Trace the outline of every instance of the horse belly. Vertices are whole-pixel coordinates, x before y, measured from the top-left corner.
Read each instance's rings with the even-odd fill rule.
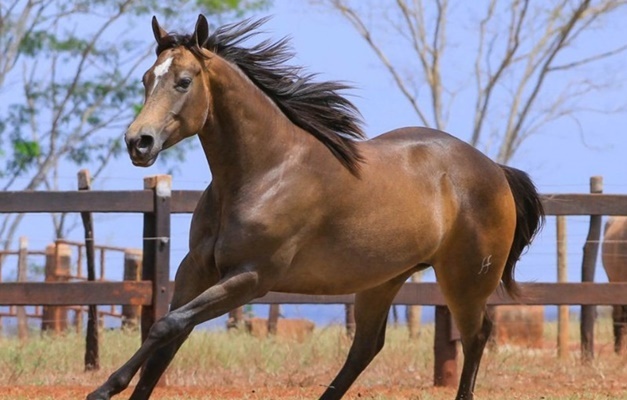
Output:
[[[433,241],[415,234],[399,233],[398,235],[382,237],[380,234],[373,237],[347,237],[323,238],[299,251],[291,264],[272,288],[273,291],[309,294],[324,294],[328,295],[356,293],[382,284],[423,263],[428,263],[428,255],[433,253]]]

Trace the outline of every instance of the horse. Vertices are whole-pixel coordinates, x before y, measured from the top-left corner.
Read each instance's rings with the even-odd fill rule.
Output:
[[[142,373],[130,399],[148,399],[158,380],[195,325],[224,314],[271,291],[323,295],[354,294],[356,331],[346,361],[319,399],[340,399],[384,345],[387,317],[393,299],[410,274],[432,267],[461,335],[465,358],[456,399],[472,399],[479,363],[492,326],[485,312],[487,298],[501,284],[512,297],[522,294],[513,274],[516,262],[542,224],[544,213],[536,188],[525,172],[495,163],[472,146],[442,131],[416,127],[399,128],[366,141],[358,109],[342,93],[351,87],[341,82],[321,81],[300,67],[288,64],[292,52],[287,40],[264,40],[250,46],[243,43],[256,36],[265,19],[245,21],[220,27],[210,33],[207,19],[200,14],[192,34],[168,33],[153,16],[152,28],[156,42],[156,63],[142,76],[145,89],[144,106],[124,135],[132,164],[142,167],[153,165],[160,152],[197,133],[213,179],[200,198],[191,220],[189,250],[178,269],[169,313],[154,323],[139,350],[86,399],[105,400],[125,389],[142,365]]]
[[[602,263],[610,282],[623,282],[627,281],[627,216],[613,216],[608,219],[605,225],[602,246]],[[623,352],[627,346],[624,339],[627,332],[627,305],[613,305],[612,310],[613,328],[615,341],[614,346],[615,351],[618,355]]]

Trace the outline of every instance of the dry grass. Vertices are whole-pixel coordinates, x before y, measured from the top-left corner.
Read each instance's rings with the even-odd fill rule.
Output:
[[[258,339],[242,333],[212,332],[195,332],[180,351],[168,373],[169,390],[156,393],[158,399],[183,400],[219,398],[272,399],[315,399],[331,380],[343,362],[350,344],[340,327],[330,327],[316,330],[311,338],[302,343],[269,339]],[[555,324],[547,324],[545,328],[546,346],[541,350],[509,347],[486,351],[479,376],[476,393],[478,399],[502,399],[591,400],[627,398],[626,358],[614,355],[611,334],[611,320],[605,318],[598,320],[596,334],[596,359],[589,365],[582,365],[579,359],[577,322],[571,324],[572,349],[568,360],[557,360],[554,345],[556,334]],[[101,372],[83,373],[84,339],[74,334],[56,338],[35,336],[24,344],[13,338],[0,338],[0,400],[19,399],[80,398],[90,389],[99,384],[135,351],[139,343],[139,336],[136,332],[106,331],[101,336]],[[440,400],[454,398],[454,390],[432,388],[433,360],[433,326],[424,326],[420,340],[409,340],[404,328],[391,328],[383,351],[359,379],[347,398]],[[68,398],[49,392],[52,386],[70,387]]]

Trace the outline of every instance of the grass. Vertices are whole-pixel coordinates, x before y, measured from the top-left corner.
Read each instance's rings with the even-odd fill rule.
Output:
[[[194,332],[178,354],[167,374],[167,380],[170,388],[156,397],[162,400],[190,400],[215,398],[272,399],[316,399],[341,366],[350,345],[340,326],[316,329],[312,336],[302,343],[277,339],[259,339],[239,332]],[[478,378],[476,394],[479,399],[513,399],[578,400],[627,399],[626,358],[613,354],[611,321],[605,317],[596,322],[596,358],[590,365],[583,365],[579,359],[577,322],[571,324],[571,352],[567,360],[557,360],[555,347],[556,326],[553,322],[545,324],[545,349],[534,349],[506,346],[486,351]],[[29,341],[21,342],[15,338],[0,338],[0,400],[60,399],[59,394],[49,393],[51,387],[70,387],[75,391],[66,398],[80,398],[90,389],[102,383],[110,373],[128,359],[139,346],[139,333],[115,330],[101,332],[101,371],[87,373],[83,371],[84,338],[72,332],[60,337],[34,335]],[[410,340],[402,327],[389,329],[385,348],[359,379],[347,398],[363,398],[377,400],[400,399],[440,400],[454,398],[454,390],[432,387],[433,363],[433,325],[425,325],[419,340]]]

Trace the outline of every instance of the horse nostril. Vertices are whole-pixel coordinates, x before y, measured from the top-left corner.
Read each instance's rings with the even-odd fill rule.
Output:
[[[136,137],[127,140],[127,144],[130,151],[139,155],[143,155],[148,154],[151,150],[154,144],[154,139],[152,135],[143,134],[138,137]]]
[[[141,135],[138,142],[137,141],[136,148],[141,152],[146,152],[151,149],[154,143],[154,138],[150,135]]]

